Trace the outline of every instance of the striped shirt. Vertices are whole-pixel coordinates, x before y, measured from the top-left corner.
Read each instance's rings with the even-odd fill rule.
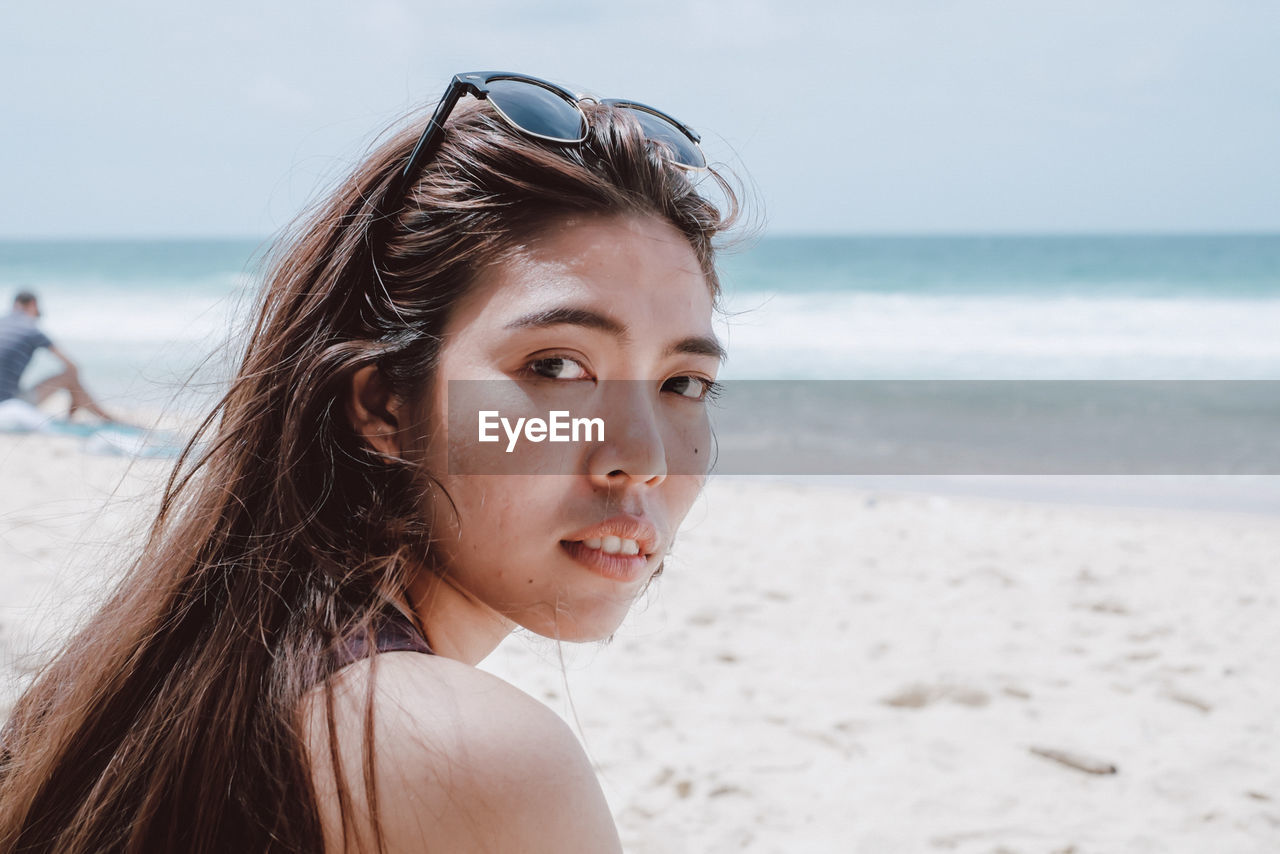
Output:
[[[0,401],[15,397],[19,394],[21,376],[29,363],[35,350],[39,348],[52,346],[51,340],[35,326],[35,319],[16,308],[8,317],[0,316]]]

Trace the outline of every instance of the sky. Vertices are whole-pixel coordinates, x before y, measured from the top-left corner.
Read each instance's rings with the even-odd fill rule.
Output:
[[[1280,231],[1280,2],[1240,0],[738,0],[727,2],[659,0],[410,2],[399,0],[184,3],[183,1],[8,3],[0,13],[0,157],[3,174],[0,238],[264,236],[278,231],[355,163],[379,133],[438,98],[454,72],[497,69],[531,73],[603,97],[629,97],[661,108],[700,130],[710,159],[731,169],[745,186],[754,219],[770,233],[963,233]]]

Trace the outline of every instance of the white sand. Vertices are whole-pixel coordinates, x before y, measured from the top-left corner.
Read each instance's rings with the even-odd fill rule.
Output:
[[[715,483],[694,510],[668,570],[610,646],[564,647],[570,698],[630,852],[1105,852],[1275,852],[1280,846],[1280,516],[1100,508],[949,497],[906,496],[726,480]],[[165,463],[133,463],[116,500],[101,510],[129,463],[82,455],[73,440],[0,436],[0,713],[23,678],[15,651],[50,637],[93,599],[121,551],[112,543],[147,517]],[[556,644],[520,635],[485,663],[571,719]],[[1115,774],[1088,774],[1033,753],[1030,748],[1060,749],[1118,768]]]

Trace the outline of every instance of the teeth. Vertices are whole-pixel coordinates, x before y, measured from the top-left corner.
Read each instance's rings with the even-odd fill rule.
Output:
[[[640,554],[640,548],[638,542],[631,539],[622,538],[612,535],[601,538],[587,538],[582,541],[583,545],[591,549],[600,550],[607,554],[618,554],[633,556]]]

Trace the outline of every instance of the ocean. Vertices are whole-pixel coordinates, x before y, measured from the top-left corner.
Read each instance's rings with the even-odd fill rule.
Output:
[[[719,323],[730,354],[723,376],[730,379],[964,379],[1280,380],[1280,235],[1203,236],[766,237],[722,256],[723,312]],[[155,410],[173,400],[203,399],[217,390],[235,363],[235,337],[257,286],[257,265],[265,240],[0,242],[0,290],[36,292],[41,298],[44,331],[81,365],[85,381],[108,403]],[[57,365],[42,353],[27,374],[28,382]]]
[[[724,262],[731,376],[758,379],[1120,379],[1280,379],[1280,235],[1235,236],[855,237],[773,238]]]

